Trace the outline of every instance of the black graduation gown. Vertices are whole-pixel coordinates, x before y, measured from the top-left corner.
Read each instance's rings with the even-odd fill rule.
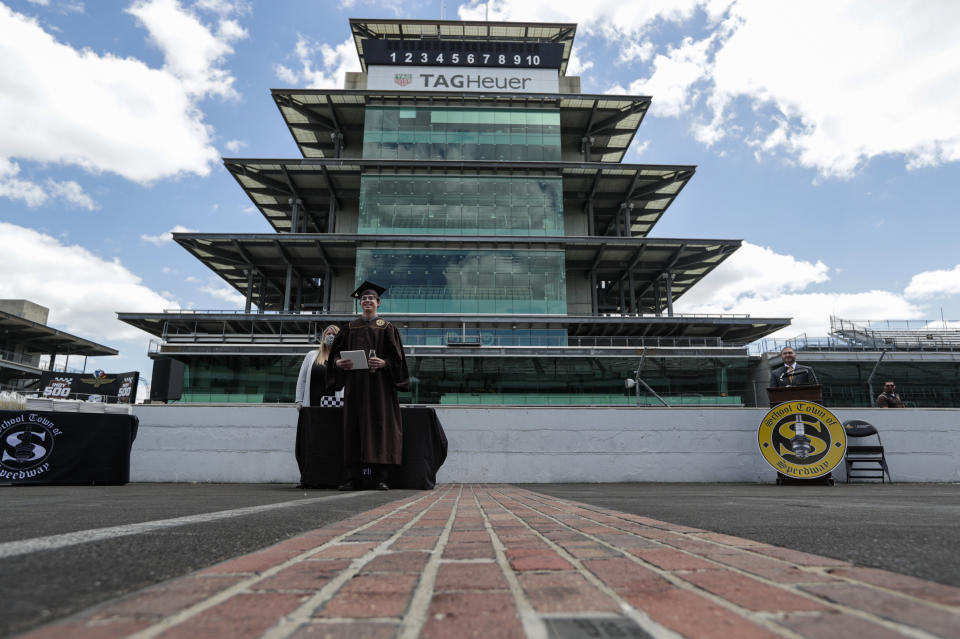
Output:
[[[338,385],[342,383],[344,390],[344,424],[345,464],[402,464],[402,423],[397,390],[406,390],[409,383],[409,374],[399,333],[396,327],[380,317],[367,321],[361,317],[352,321],[340,332],[331,348],[330,363]],[[386,369],[346,371],[334,365],[342,351],[361,350],[368,354],[372,348],[377,356],[387,362]]]

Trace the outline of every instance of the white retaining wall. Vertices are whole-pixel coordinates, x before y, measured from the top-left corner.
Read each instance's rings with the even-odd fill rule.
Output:
[[[776,476],[757,451],[757,428],[767,409],[726,408],[436,407],[449,441],[449,455],[438,475],[439,482],[769,482]],[[266,482],[297,483],[299,475],[294,456],[296,410],[290,405],[136,405],[134,411],[141,420],[131,459],[131,482]],[[882,435],[893,480],[905,482],[960,482],[960,409],[834,409],[840,420],[863,419],[875,425]],[[844,478],[842,463],[833,475]]]

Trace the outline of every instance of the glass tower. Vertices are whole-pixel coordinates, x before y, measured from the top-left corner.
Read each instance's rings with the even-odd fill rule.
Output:
[[[186,361],[185,398],[189,401],[290,401],[300,358],[328,324],[349,321],[356,311],[348,294],[365,279],[387,287],[380,313],[400,327],[415,384],[406,400],[426,403],[643,404],[654,399],[625,392],[623,379],[636,377],[637,366],[660,394],[686,404],[748,404],[754,377],[744,344],[785,326],[789,320],[678,315],[673,303],[739,247],[740,240],[652,238],[650,231],[694,174],[696,167],[622,163],[650,104],[651,97],[582,94],[578,77],[566,75],[576,24],[389,20],[350,20],[362,72],[347,74],[343,90],[277,89],[271,94],[302,156],[296,159],[224,159],[224,164],[276,232],[263,234],[184,233],[174,239],[246,297],[244,311],[121,314],[121,318],[158,336],[153,355]]]

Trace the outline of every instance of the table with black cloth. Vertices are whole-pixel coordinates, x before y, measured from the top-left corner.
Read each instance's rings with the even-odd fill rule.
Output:
[[[26,484],[39,485],[62,484],[125,484],[129,482],[131,449],[138,430],[138,419],[133,415],[23,410],[0,410],[0,484]]]
[[[305,407],[300,410],[297,428],[295,452],[301,475],[301,486],[309,488],[334,488],[342,481],[343,449],[343,407]],[[447,439],[433,408],[418,406],[403,406],[401,410],[403,433],[402,464],[391,468],[387,481],[391,488],[417,489],[424,490],[432,489],[436,483],[436,473],[445,460],[447,452]]]

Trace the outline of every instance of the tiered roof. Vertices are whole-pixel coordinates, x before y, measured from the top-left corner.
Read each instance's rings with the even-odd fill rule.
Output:
[[[590,138],[589,160],[601,162],[621,162],[650,106],[651,98],[646,96],[595,95],[591,94],[529,94],[453,93],[421,95],[408,91],[272,89],[272,96],[304,158],[336,157],[338,145],[344,144],[343,154],[347,157],[359,157],[367,106],[494,107],[550,108],[560,110],[561,149],[583,152],[583,138]]]
[[[350,27],[362,68],[367,71],[367,63],[363,47],[365,39],[424,40],[455,39],[469,41],[495,41],[557,43],[563,46],[559,73],[564,76],[568,65],[576,30],[576,23],[510,22],[491,22],[401,19],[386,20],[382,19],[350,19]]]
[[[694,166],[620,164],[649,107],[651,97],[577,94],[419,93],[411,91],[274,89],[271,93],[303,159],[226,158],[223,163],[277,233],[272,234],[174,233],[174,239],[244,296],[256,289],[255,303],[268,313],[121,314],[121,319],[156,335],[201,334],[224,339],[229,332],[244,340],[307,339],[316,324],[349,319],[329,311],[329,292],[319,283],[355,266],[358,248],[425,249],[550,249],[564,252],[566,270],[593,282],[595,315],[534,316],[426,315],[391,313],[391,318],[408,327],[443,327],[450,322],[482,328],[563,328],[570,336],[693,337],[723,339],[744,344],[789,325],[787,319],[760,319],[743,316],[664,316],[660,314],[739,247],[740,240],[649,238],[650,231],[696,171]],[[585,212],[589,236],[392,235],[343,233],[336,227],[337,213],[358,202],[362,175],[482,175],[562,177],[564,210]],[[366,108],[370,106],[509,107],[559,109],[562,157],[577,161],[470,161],[362,159]],[[559,74],[565,75],[576,29],[574,24],[351,19],[350,23],[362,69],[366,72],[365,40],[401,41],[425,49],[444,39],[535,43],[560,55]],[[281,312],[293,275],[306,310],[325,310],[318,315]],[[559,90],[578,86],[573,79]]]
[[[293,199],[300,200],[300,211],[304,225],[298,230],[319,233],[329,232],[331,203],[339,210],[345,201],[356,201],[359,197],[361,175],[403,174],[408,175],[448,175],[563,176],[564,210],[584,211],[591,203],[595,222],[595,235],[606,235],[622,224],[625,214],[629,216],[631,237],[645,237],[694,174],[695,166],[560,162],[321,159],[284,160],[280,159],[244,159],[226,158],[223,163],[274,229],[280,232],[291,232]]]

